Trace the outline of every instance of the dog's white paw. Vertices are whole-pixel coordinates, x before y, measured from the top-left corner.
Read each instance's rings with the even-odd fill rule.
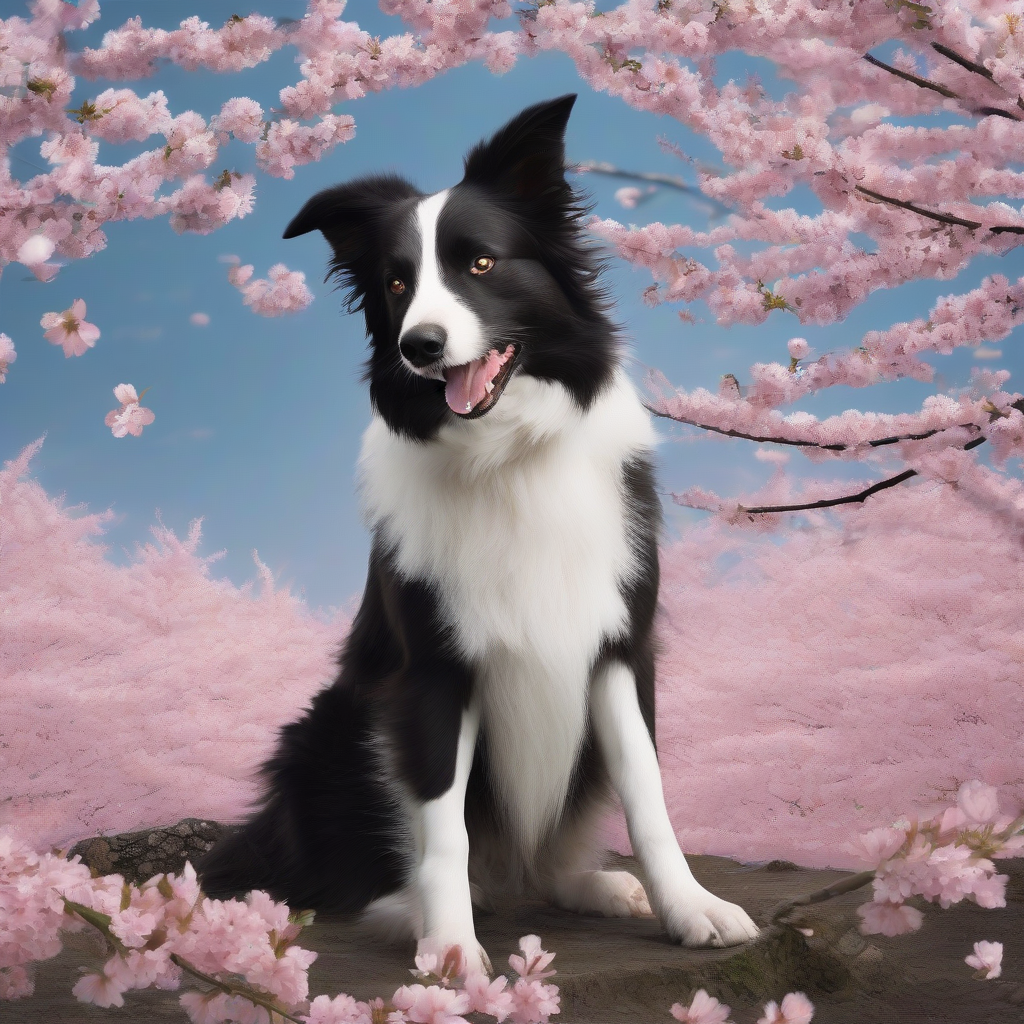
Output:
[[[756,938],[760,930],[742,908],[719,898],[702,887],[687,893],[675,901],[666,911],[663,922],[672,939],[690,947],[720,947],[738,945]]]
[[[652,916],[652,910],[643,886],[632,874],[622,871],[595,871],[578,872],[560,879],[555,896],[555,902],[561,907],[580,913],[622,918]]]
[[[493,975],[493,968],[487,953],[474,936],[444,938],[436,936],[419,939],[417,946],[417,956],[432,954],[437,957],[437,965],[439,969],[443,962],[445,953],[453,946],[457,945],[461,947],[464,967],[460,973],[467,975],[483,973],[489,976]]]

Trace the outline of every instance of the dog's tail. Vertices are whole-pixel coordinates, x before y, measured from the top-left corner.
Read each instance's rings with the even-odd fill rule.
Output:
[[[205,894],[215,898],[237,897],[253,889],[261,889],[297,910],[309,908],[338,913],[353,913],[402,886],[407,873],[407,842],[399,809],[385,785],[371,739],[369,710],[365,702],[356,699],[353,688],[336,684],[320,692],[303,718],[283,728],[277,749],[261,771],[267,785],[262,806],[244,825],[228,833],[196,866]]]
[[[272,796],[258,813],[243,825],[228,831],[198,863],[197,870],[205,895],[220,899],[241,896],[254,889],[264,890],[279,898],[284,891],[293,889],[288,880],[295,875],[294,866],[300,859],[296,848],[294,830],[290,827],[288,810],[279,796]]]

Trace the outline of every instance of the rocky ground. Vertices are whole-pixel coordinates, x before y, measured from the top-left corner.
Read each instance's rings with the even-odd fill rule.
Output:
[[[668,1008],[701,986],[731,1006],[736,1024],[754,1024],[765,1001],[803,990],[816,1004],[814,1024],[1024,1024],[1024,863],[1005,860],[999,867],[1011,874],[1006,909],[986,910],[966,902],[947,910],[919,901],[926,918],[920,932],[892,939],[858,934],[855,910],[871,893],[865,888],[802,909],[789,920],[814,934],[807,936],[791,927],[768,928],[754,944],[729,950],[685,950],[668,942],[656,921],[580,917],[525,901],[477,916],[477,934],[500,972],[523,934],[538,933],[546,949],[554,951],[563,1009],[555,1020],[567,1024],[672,1021]],[[127,993],[124,1009],[103,1009],[78,1003],[70,993],[81,968],[100,963],[96,942],[83,932],[69,937],[61,955],[37,966],[35,996],[0,1006],[0,1021],[22,1024],[72,1024],[107,1021],[140,1024],[157,1020],[186,1021],[174,992]],[[391,944],[361,935],[351,922],[322,915],[302,933],[300,944],[321,954],[310,970],[311,994],[347,992],[360,998],[391,994],[397,986],[411,981],[412,943]],[[802,869],[782,861],[753,867],[720,858],[695,856],[689,859],[697,879],[718,894],[743,905],[759,923],[766,923],[780,902],[819,890],[848,878],[845,872]],[[74,848],[95,869],[140,878],[181,867],[186,857],[196,860],[220,834],[220,825],[191,819],[168,829],[88,840]],[[978,981],[963,960],[980,938],[1004,943],[1003,975],[998,980]],[[630,860],[612,857],[615,862],[642,875]]]

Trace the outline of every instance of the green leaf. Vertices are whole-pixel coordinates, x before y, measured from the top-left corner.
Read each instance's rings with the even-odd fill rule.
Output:
[[[112,919],[110,915],[104,914],[91,908],[71,900],[59,893],[67,909],[81,917],[89,923],[100,929],[105,934],[109,934],[109,928]]]

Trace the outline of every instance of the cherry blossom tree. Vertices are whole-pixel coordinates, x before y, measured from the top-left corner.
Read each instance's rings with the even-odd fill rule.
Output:
[[[285,25],[254,13],[213,27],[194,16],[172,31],[146,28],[138,16],[107,32],[100,47],[74,50],[73,33],[101,15],[98,1],[33,0],[29,16],[6,19],[0,62],[0,143],[6,148],[35,135],[52,170],[22,182],[0,171],[0,265],[19,260],[45,281],[60,269],[51,258],[79,259],[105,247],[107,222],[167,216],[173,229],[207,234],[253,209],[254,177],[216,166],[220,147],[232,137],[254,147],[261,172],[285,178],[354,135],[354,118],[333,108],[380,89],[414,86],[468,61],[481,60],[497,74],[541,50],[559,50],[571,56],[583,80],[636,108],[666,114],[707,138],[719,151],[725,172],[697,174],[700,194],[730,211],[722,224],[703,231],[685,225],[628,227],[606,219],[593,226],[624,258],[649,269],[656,282],[644,294],[649,303],[705,301],[720,324],[759,323],[784,310],[808,324],[835,324],[874,291],[922,278],[951,279],[980,255],[1005,255],[1022,241],[1024,214],[1005,200],[1021,197],[1022,178],[1014,160],[1024,149],[1024,6],[975,0],[937,10],[908,0],[866,0],[850,5],[784,0],[732,4],[719,0],[631,0],[605,12],[568,0],[513,4],[503,0],[385,0],[383,8],[407,21],[408,33],[375,39],[345,20],[339,0],[312,0],[303,19]],[[854,412],[824,420],[777,411],[809,394],[842,384],[860,387],[900,377],[932,379],[928,355],[1005,337],[1024,319],[1024,281],[993,276],[972,292],[943,298],[929,313],[811,360],[795,338],[790,364],[757,363],[745,383],[727,377],[718,393],[663,390],[651,405],[660,415],[732,436],[777,440],[815,456],[868,461],[880,455],[902,459],[916,474],[957,482],[984,502],[995,483],[969,448],[990,440],[997,465],[1020,452],[1024,416],[1005,391],[1005,374],[979,373],[968,393],[932,397],[919,411],[886,417]],[[173,112],[165,95],[113,87],[69,110],[75,77],[143,80],[162,62],[229,73],[255,66],[285,46],[299,52],[301,79],[280,90],[281,111],[269,114],[247,97],[232,98],[208,121],[194,111]],[[236,265],[229,276],[255,311],[273,316],[309,302],[302,276],[277,265],[268,280],[249,281],[252,269]],[[771,99],[756,79],[716,86],[715,58],[733,48],[771,61],[797,88],[782,100]],[[97,165],[97,142],[145,141],[156,136],[163,143],[117,167]],[[691,489],[679,501],[748,521],[765,512]],[[822,207],[813,217],[767,205],[802,185],[811,190]],[[90,340],[65,328],[67,354],[81,354]],[[901,46],[888,63],[871,52],[895,41]],[[634,206],[646,192],[626,188],[619,197]]]
[[[1016,256],[1024,234],[1024,4],[1018,0],[968,0],[940,5],[901,0],[628,0],[605,11],[574,0],[381,0],[384,10],[405,20],[405,33],[374,38],[347,19],[340,0],[310,0],[303,18],[286,24],[254,13],[215,27],[193,16],[172,31],[148,28],[138,16],[108,30],[99,47],[76,47],[75,33],[101,16],[99,0],[35,0],[0,25],[0,267],[20,262],[42,282],[58,277],[62,263],[105,248],[108,223],[164,216],[175,231],[208,235],[254,209],[256,177],[225,166],[221,150],[230,139],[253,147],[258,173],[287,179],[353,137],[357,118],[336,109],[382,89],[413,87],[473,60],[499,74],[545,50],[567,54],[589,87],[681,123],[716,147],[720,168],[694,167],[697,196],[717,212],[709,226],[593,222],[592,231],[653,278],[644,300],[679,305],[683,331],[701,302],[722,327],[790,316],[802,326],[839,325],[874,292],[922,280],[953,281],[980,258]],[[1007,371],[976,371],[969,389],[932,395],[918,408],[895,414],[851,409],[826,419],[786,408],[836,386],[864,389],[902,378],[934,381],[933,357],[1007,338],[1024,320],[1024,276],[991,274],[976,288],[959,288],[900,323],[851,339],[837,326],[835,349],[816,356],[801,336],[789,340],[788,360],[757,362],[742,376],[724,376],[716,394],[651,378],[651,412],[703,432],[742,439],[800,452],[817,463],[858,462],[871,477],[855,494],[816,481],[799,488],[780,468],[760,493],[738,500],[690,487],[675,500],[716,514],[721,528],[786,529],[798,513],[868,502],[898,487],[953,491],[1003,539],[1018,546],[1024,529],[1024,486],[1005,468],[1024,454],[1024,397],[1007,389]],[[998,814],[995,796],[983,788],[960,792],[959,814],[919,829],[894,827],[869,839],[876,899],[861,916],[869,931],[907,931],[921,920],[902,900],[913,891],[944,902],[969,894],[983,905],[999,905],[1001,877],[966,839],[988,828],[985,843],[1010,841],[1020,819]],[[110,1005],[128,987],[179,978],[181,963],[140,954],[158,916],[179,913],[174,900],[198,899],[186,877],[127,892],[102,880],[88,893],[84,875],[12,847],[0,847],[8,872],[78,884],[121,947],[110,968],[81,982],[83,998]],[[244,95],[232,98],[208,119],[141,85],[162,63],[229,74],[259,65],[284,48],[296,52],[300,78],[279,90],[280,108],[269,112]],[[276,316],[309,304],[303,276],[278,263],[262,279],[239,257],[225,275],[255,313]],[[496,1017],[510,1010],[504,987],[469,986],[457,995],[408,985],[393,1003],[410,1019],[489,1006]],[[42,318],[47,340],[84,359],[103,336],[86,316],[86,296]],[[716,84],[717,58],[733,49],[771,62],[793,90],[777,100],[756,79]],[[537,944],[523,945],[522,1019],[543,1019],[553,1007]],[[106,417],[113,433],[138,435],[153,417],[132,385],[110,383],[121,406]],[[617,194],[622,205],[641,212],[652,187],[694,187],[657,176],[592,164],[578,169],[637,180]],[[288,936],[286,910],[250,903],[245,910],[210,907],[209,923],[233,912],[263,944],[270,921]],[[286,1002],[302,1001],[305,964],[298,952],[263,989]],[[33,138],[49,169],[24,181],[13,177],[8,153]],[[49,914],[48,937],[26,960],[49,955],[66,910],[48,893],[30,914]],[[810,1005],[796,992],[765,1008],[767,1021],[809,1019]],[[705,994],[675,1014],[678,1020],[723,1020],[729,1010]],[[98,164],[100,142],[152,145],[119,165]],[[27,994],[10,938],[0,996]],[[996,978],[1002,950],[981,941],[966,963]],[[223,1020],[239,993],[223,990],[189,1011]],[[127,83],[70,106],[76,83],[100,78]],[[15,340],[0,333],[0,383],[16,380]],[[311,1020],[357,1019],[355,1006],[314,1002]],[[800,214],[787,202],[799,189],[813,196],[819,211]],[[211,971],[233,961],[227,947],[206,964]],[[845,555],[836,552],[830,569],[838,579]],[[933,873],[920,868],[925,844]]]

